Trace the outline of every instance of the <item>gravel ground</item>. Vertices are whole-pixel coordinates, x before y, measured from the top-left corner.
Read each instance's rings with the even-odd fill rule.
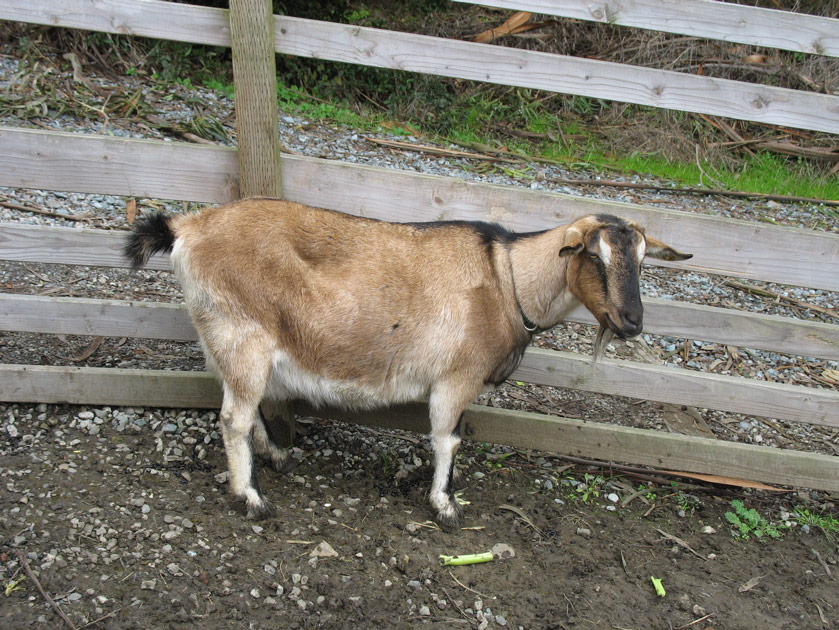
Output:
[[[839,622],[835,583],[837,542],[788,516],[793,505],[836,515],[835,496],[801,492],[778,498],[702,487],[673,490],[625,475],[615,476],[546,455],[490,445],[467,444],[459,465],[468,483],[467,530],[457,537],[446,536],[427,521],[428,450],[418,436],[310,419],[293,452],[299,467],[286,477],[261,472],[262,487],[282,509],[278,518],[255,525],[231,510],[225,494],[225,464],[214,412],[49,405],[0,405],[0,506],[0,581],[6,589],[0,608],[6,627],[41,627],[61,622],[24,570],[26,563],[76,627],[263,627],[438,626],[549,628],[673,628],[710,615],[691,628],[824,628]],[[382,148],[365,137],[415,141],[383,132],[368,134],[281,114],[282,140],[287,149],[301,154],[494,183],[532,187],[669,208],[834,231],[839,227],[815,207],[591,187],[566,188],[550,185],[552,177],[597,178],[597,174],[530,165],[523,179],[497,171],[476,173],[476,163]],[[204,368],[196,343],[0,333],[0,362],[196,370]],[[645,334],[645,345],[611,345],[610,354],[710,371],[825,388],[814,377],[838,363]],[[4,292],[178,302],[181,293],[171,274],[0,262],[0,287]],[[510,383],[480,399],[483,404],[667,430],[665,404]],[[0,206],[0,222],[126,229],[126,198],[4,188],[0,195],[12,203],[50,211],[49,216]],[[645,271],[643,294],[835,323],[825,314],[746,294],[711,276],[653,268]],[[702,409],[696,411],[719,438],[839,455],[839,431],[804,424],[780,422]],[[158,117],[183,124],[202,114],[227,123],[231,138],[232,101],[210,90],[154,87],[132,77],[119,84],[128,93],[139,91]],[[166,139],[157,128],[132,118],[80,119],[64,115],[27,120],[0,116],[0,125]],[[782,541],[759,545],[734,540],[724,516],[733,496],[746,500],[774,522],[792,525]],[[437,554],[485,551],[499,541],[516,549],[515,559],[478,567],[440,568]],[[536,345],[590,353],[592,329],[570,323],[539,335]],[[827,309],[839,308],[839,294],[771,285],[771,291]],[[0,56],[0,89],[19,93],[26,83],[17,59]],[[182,211],[187,205],[140,199],[140,207]],[[664,576],[668,597],[656,599],[648,575]],[[115,83],[91,76],[94,84],[113,91]],[[71,75],[55,71],[49,80],[67,83]]]

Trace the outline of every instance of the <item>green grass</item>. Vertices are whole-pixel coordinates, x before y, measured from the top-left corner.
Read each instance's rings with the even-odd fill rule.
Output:
[[[793,513],[793,517],[799,525],[807,525],[812,528],[816,527],[820,529],[831,542],[836,541],[839,537],[839,519],[835,516],[823,512],[815,513],[806,508],[800,507],[796,507]]]
[[[504,90],[474,90],[462,96],[432,99],[436,103],[423,119],[408,118],[403,127],[391,124],[392,105],[385,111],[348,104],[329,96],[325,98],[297,87],[280,82],[278,86],[278,103],[282,111],[320,121],[346,125],[362,131],[378,130],[386,120],[388,132],[407,134],[415,127],[432,141],[451,142],[467,146],[477,144],[503,147],[524,157],[536,157],[608,172],[635,173],[650,176],[682,186],[827,199],[839,199],[839,176],[819,176],[807,162],[762,152],[744,159],[736,171],[705,162],[700,167],[694,162],[674,162],[657,155],[637,153],[618,156],[612,155],[598,138],[585,125],[581,118],[609,109],[610,104],[598,100],[575,96],[563,104],[581,117],[555,114],[560,107],[560,96],[540,101],[531,90],[516,88]],[[542,139],[521,139],[494,134],[502,123],[518,129],[545,135]],[[203,85],[233,97],[233,86],[217,79],[205,79]]]

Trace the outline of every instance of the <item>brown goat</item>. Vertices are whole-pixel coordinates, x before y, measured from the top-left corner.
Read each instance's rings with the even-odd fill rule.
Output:
[[[137,269],[155,252],[171,250],[175,271],[183,286],[187,305],[210,364],[221,379],[224,395],[220,418],[234,497],[243,501],[251,518],[272,514],[272,508],[259,489],[253,461],[254,451],[282,470],[289,454],[271,441],[257,408],[264,396],[282,400],[302,397],[316,404],[364,408],[428,399],[435,467],[430,499],[442,526],[456,527],[460,512],[451,487],[454,458],[460,443],[460,420],[464,410],[486,385],[499,385],[514,371],[535,331],[551,328],[582,300],[602,327],[624,338],[641,333],[643,312],[639,290],[640,265],[644,255],[670,260],[690,258],[646,235],[635,223],[608,215],[586,216],[568,225],[541,232],[514,234],[494,224],[476,222],[388,223],[277,200],[256,198],[187,215],[153,215],[141,220],[127,242],[125,254]]]

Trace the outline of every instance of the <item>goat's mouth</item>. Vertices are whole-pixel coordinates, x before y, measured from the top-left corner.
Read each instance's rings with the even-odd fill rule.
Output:
[[[594,344],[593,361],[596,363],[603,354],[606,347],[611,340],[616,336],[623,340],[632,340],[638,337],[642,331],[642,326],[634,326],[629,330],[617,326],[611,318],[608,313],[604,313],[603,320],[599,322],[599,326],[596,335]]]
[[[631,340],[636,338],[641,334],[643,327],[639,325],[634,325],[630,328],[617,326],[608,313],[604,313],[605,325],[601,324],[601,328],[607,328],[616,336],[623,340]]]

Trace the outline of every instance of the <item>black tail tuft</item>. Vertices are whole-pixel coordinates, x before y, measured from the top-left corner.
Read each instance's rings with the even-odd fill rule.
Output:
[[[125,257],[131,262],[132,267],[136,270],[143,266],[154,253],[165,251],[171,251],[175,240],[175,236],[170,226],[170,217],[161,212],[157,212],[137,221],[133,231],[127,238],[123,252]]]

